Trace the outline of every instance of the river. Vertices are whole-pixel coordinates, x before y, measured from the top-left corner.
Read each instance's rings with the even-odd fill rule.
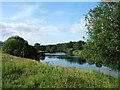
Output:
[[[85,60],[81,57],[79,56],[71,56],[67,53],[60,52],[58,53],[47,53],[46,56],[42,56],[40,60],[41,63],[47,63],[51,65],[56,65],[60,66],[69,67],[80,68],[86,70],[93,70],[100,71],[113,76],[116,77],[118,77],[118,71],[113,70],[110,68],[105,66],[101,66],[101,67],[96,66],[96,64],[93,64],[91,65]]]

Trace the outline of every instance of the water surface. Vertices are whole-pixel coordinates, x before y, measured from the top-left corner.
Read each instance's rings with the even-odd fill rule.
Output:
[[[95,70],[100,71],[113,76],[116,77],[118,76],[118,71],[115,71],[110,68],[105,66],[101,66],[101,67],[96,66],[96,64],[94,64],[90,65],[87,61],[86,63],[86,60],[79,56],[71,56],[67,53],[60,52],[58,53],[50,53],[46,54],[46,56],[40,60],[40,62],[45,63],[47,63],[51,65],[57,65],[66,67],[70,67],[79,68],[87,70]],[[69,56],[70,57],[66,57],[68,54]],[[63,55],[67,55],[65,56]],[[64,57],[61,57],[62,56]]]

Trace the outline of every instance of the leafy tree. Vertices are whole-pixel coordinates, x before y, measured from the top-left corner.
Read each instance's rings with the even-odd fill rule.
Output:
[[[0,41],[0,53],[2,48],[3,43],[4,42]]]
[[[73,42],[71,40],[68,44],[68,48],[73,48],[73,45],[77,42]]]
[[[35,43],[34,46],[34,47],[38,52],[40,49],[40,44],[39,43]]]
[[[36,50],[33,46],[29,45],[27,45],[25,49],[25,53],[24,57],[26,58],[37,59],[38,57],[37,58],[38,55]]]
[[[34,47],[29,45],[27,41],[22,38],[18,36],[11,36],[13,37],[9,37],[6,41],[5,40],[2,47],[2,51],[5,53],[6,53],[17,56],[28,58],[36,59],[37,57],[37,53]]]
[[[76,42],[73,46],[74,50],[82,50],[83,48],[84,41],[80,41]]]
[[[87,59],[88,60],[93,62],[99,62],[103,64],[112,64],[113,68],[116,69],[114,68],[120,69],[120,67],[118,65],[120,61],[120,2],[110,2],[106,3],[104,2],[100,2],[95,8],[90,10],[86,16],[85,18],[86,22],[86,24],[88,31],[87,33],[89,38],[88,37],[88,41],[84,46],[83,54]],[[113,67],[117,65],[117,67]],[[98,63],[97,64],[98,66]]]
[[[40,48],[41,51],[45,51],[45,46],[43,45],[41,45]]]
[[[3,47],[2,48],[3,52],[13,55],[19,56],[21,52],[21,51],[25,45],[25,41],[21,38],[18,36],[13,36],[9,38],[5,41],[4,40]]]
[[[0,47],[4,44],[2,43],[4,42],[0,41]]]
[[[45,51],[45,46],[43,45],[38,44],[40,43],[36,43],[35,42],[34,47],[37,51]]]
[[[50,48],[50,52],[56,52],[56,46],[55,45]]]

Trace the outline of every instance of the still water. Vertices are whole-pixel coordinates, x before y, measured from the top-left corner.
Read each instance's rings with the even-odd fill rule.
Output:
[[[118,71],[115,71],[110,68],[105,66],[97,67],[96,64],[93,64],[91,65],[87,62],[82,57],[78,56],[71,56],[67,53],[60,52],[58,53],[49,53],[45,55],[47,56],[42,56],[40,60],[40,62],[45,63],[47,63],[51,65],[56,65],[60,66],[69,67],[79,68],[87,70],[95,70],[100,71],[113,76],[116,77],[118,77]],[[65,57],[68,55],[69,55],[69,57]]]

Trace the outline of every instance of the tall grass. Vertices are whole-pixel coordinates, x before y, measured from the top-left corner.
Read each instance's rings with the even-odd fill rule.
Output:
[[[2,80],[3,88],[117,88],[118,86],[118,79],[100,72],[98,71],[90,71],[79,69],[71,68],[67,68],[59,66],[54,66],[37,62],[37,61],[31,59],[27,59],[14,56],[13,56],[6,54],[2,54]]]

